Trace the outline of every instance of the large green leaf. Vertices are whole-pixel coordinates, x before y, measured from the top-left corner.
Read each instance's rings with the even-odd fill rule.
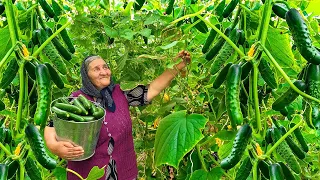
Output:
[[[151,29],[146,28],[144,29],[139,32],[142,36],[149,37],[151,34]]]
[[[205,172],[207,171],[200,169],[202,170],[198,170],[194,172],[191,176],[189,180],[220,180],[223,174],[223,170],[219,167],[215,167],[217,168],[213,168],[210,172]]]
[[[177,168],[179,163],[184,156],[204,137],[201,132],[205,125],[208,120],[200,114],[186,114],[186,111],[179,111],[174,113],[167,116],[161,120],[156,134],[155,141],[155,162],[156,166],[163,164],[167,164]]]
[[[307,8],[306,11],[312,13],[316,14],[314,15],[319,15],[320,13],[320,7],[319,9],[320,5],[320,1],[312,0],[314,1],[309,1],[310,3]]]
[[[4,57],[6,53],[11,47],[10,35],[9,30],[7,25],[5,28],[0,29],[0,48],[1,46],[0,51],[0,60]]]
[[[237,132],[235,131],[222,130],[220,131],[216,134],[213,136],[222,140],[232,141],[230,140],[233,140],[235,137]]]
[[[88,180],[95,180],[99,179],[104,175],[105,171],[104,172],[104,167],[100,168],[98,166],[94,166],[89,173],[87,178],[85,179]]]
[[[63,180],[67,179],[67,173],[65,168],[61,167],[56,167],[53,172],[54,175],[57,180]]]
[[[120,37],[124,38],[128,40],[133,40],[133,36],[137,33],[134,32],[130,29],[124,29],[124,30],[120,32]]]
[[[280,66],[285,67],[292,67],[294,63],[294,56],[291,50],[290,42],[290,38],[288,34],[284,34],[282,30],[275,29],[269,26],[268,31],[267,39],[266,42],[266,46]]]

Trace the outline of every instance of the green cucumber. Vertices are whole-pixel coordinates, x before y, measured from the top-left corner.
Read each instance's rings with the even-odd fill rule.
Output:
[[[239,0],[231,0],[231,1],[224,9],[222,13],[222,16],[225,18],[229,17],[231,13],[232,13],[239,2]]]
[[[301,146],[303,150],[307,153],[309,150],[308,146],[301,132],[300,128],[298,128],[294,130],[294,134],[298,142]],[[290,126],[291,128],[295,126],[295,123],[291,123]]]
[[[295,44],[296,44],[299,51],[302,56],[309,62],[315,64],[320,64],[320,52],[313,46],[308,27],[304,20],[300,14],[296,9],[292,8],[286,14],[286,21],[292,34],[293,39]]]
[[[195,25],[194,26],[195,28],[202,33],[207,33],[208,32],[208,28],[206,24],[201,20]],[[193,24],[194,23],[198,20],[200,19],[196,16],[195,16],[193,20]],[[202,14],[201,16],[203,16]]]
[[[69,112],[66,111],[58,108],[59,107],[54,106],[50,109],[57,115],[58,118],[62,119],[67,120],[70,116]]]
[[[66,29],[63,29],[60,33],[61,36],[66,45],[67,45],[69,52],[73,53],[71,54],[75,53],[75,49],[71,39],[70,38]],[[58,29],[62,27],[61,23],[60,25],[59,23],[57,26]]]
[[[69,113],[70,115],[70,119],[71,119],[77,122],[85,122],[87,121],[83,118],[84,117],[73,113]]]
[[[105,113],[105,110],[100,107],[96,107],[95,110],[92,115],[97,119],[99,119],[103,117]]]
[[[57,165],[56,161],[49,156],[46,151],[45,147],[44,142],[38,129],[32,124],[28,124],[28,125],[25,129],[25,133],[27,140],[27,141],[30,145],[30,147],[37,161],[45,168],[50,170],[55,169],[55,168]]]
[[[54,12],[52,8],[47,2],[46,0],[38,0],[39,3],[42,8],[49,17],[52,18],[55,16]]]
[[[275,74],[271,68],[268,62],[263,58],[262,57],[258,66],[259,71],[261,75],[261,76],[267,84],[269,86],[273,89],[276,89],[278,86],[276,79],[274,75]]]
[[[299,95],[298,93],[291,88],[289,88],[286,92],[277,99],[276,100],[272,105],[272,109],[278,111],[279,111],[285,107],[286,106],[290,105]],[[293,83],[299,90],[304,91],[306,88],[306,84],[301,80],[297,80]]]
[[[290,148],[286,141],[282,141],[278,147],[277,145],[276,151],[285,161],[289,166],[295,173],[300,174],[301,172],[301,168],[298,162]],[[273,128],[272,135],[272,139],[275,144],[282,136],[281,133],[277,128]]]
[[[38,125],[44,126],[46,124],[49,114],[50,105],[52,96],[51,87],[50,77],[49,72],[47,68],[44,64],[39,64],[36,68],[36,79],[38,90],[38,99],[36,111],[34,117],[34,122]]]
[[[49,42],[44,48],[43,50],[42,50],[45,55],[51,60],[54,65],[58,70],[61,74],[67,74],[68,70],[67,71],[66,65],[63,60],[62,58],[57,51],[52,43],[53,42]],[[38,30],[38,38],[42,45],[48,38],[48,36],[46,32],[42,29],[40,30]]]
[[[258,166],[264,178],[265,177],[266,179],[270,179],[269,169],[268,171],[269,167],[268,163],[263,160],[261,160],[260,162],[259,160]]]
[[[226,83],[226,97],[225,101],[226,105],[227,113],[230,119],[232,128],[236,129],[237,125],[238,125],[242,124],[243,120],[243,115],[240,106],[240,98],[239,100],[240,92],[241,70],[241,66],[237,64],[233,64],[235,65],[230,66],[227,76]]]
[[[87,111],[90,111],[91,107],[91,103],[92,105],[91,101],[88,100],[84,95],[80,94],[77,98],[78,98],[84,107]]]
[[[50,75],[51,79],[54,83],[59,89],[63,89],[64,87],[64,83],[60,76],[56,70],[53,66],[50,65],[52,64],[45,62],[47,63],[44,63],[48,70]]]
[[[56,49],[59,53],[64,59],[69,61],[70,60],[72,59],[72,55],[61,43],[57,37],[54,37],[52,40],[52,42]],[[47,32],[49,36],[53,35],[53,33],[51,29],[50,28],[46,28],[46,32]]]
[[[72,102],[74,105],[80,108],[83,115],[88,115],[88,111],[86,109],[83,105],[78,98],[75,98]]]
[[[208,37],[207,38],[205,43],[202,49],[202,53],[204,54],[208,52],[210,46],[214,40],[216,36],[217,32],[213,29],[211,29]],[[220,24],[216,24],[215,27],[219,29],[220,29]]]
[[[236,178],[234,179],[239,180],[246,180],[248,176],[249,176],[252,169],[252,164],[249,157],[245,158],[247,159],[244,159],[241,165],[236,174]]]
[[[289,10],[287,6],[283,3],[275,3],[272,7],[273,12],[279,17],[283,19],[287,18],[285,16],[286,14]]]
[[[29,61],[25,63],[25,68],[29,76],[34,80],[36,80],[36,76],[35,72],[36,66],[30,61]]]
[[[56,103],[54,106],[62,110],[73,113],[78,114],[80,115],[82,112],[82,110],[77,106],[70,104],[60,103]]]
[[[222,160],[220,164],[222,169],[230,169],[234,167],[241,159],[249,141],[252,133],[252,131],[251,127],[247,124],[245,124],[239,129],[234,140],[231,152],[230,153],[227,157]]]
[[[275,164],[271,164],[269,167],[270,180],[284,180],[284,177],[283,172],[281,166],[277,163],[273,163]]]
[[[212,64],[211,65],[210,70],[209,70],[211,75],[213,75],[217,73],[224,65],[227,60],[233,55],[235,51],[234,49],[229,43],[225,42],[221,49],[218,53],[218,54],[215,58]],[[231,41],[235,43],[237,42],[239,38],[239,34],[235,28],[231,33],[229,38],[230,38]]]
[[[8,173],[9,167],[5,164],[0,164],[0,180],[7,180]]]
[[[242,72],[241,76],[241,80],[244,80],[247,76],[248,78],[248,76],[251,71],[253,67],[251,62],[249,61],[246,62],[241,65]]]
[[[224,44],[225,43],[225,39],[221,37],[220,37],[213,46],[205,55],[205,59],[208,60],[212,60],[218,53]],[[229,35],[232,29],[231,28],[227,28],[224,33],[226,36],[230,36]]]
[[[26,172],[31,180],[40,180],[42,179],[40,171],[36,164],[34,160],[29,156],[29,158],[28,156],[25,164],[25,168]]]
[[[299,159],[304,159],[306,156],[303,150],[295,143],[290,135],[285,139],[291,150]],[[280,126],[279,129],[282,135],[286,134],[287,132],[284,126]]]
[[[306,93],[318,99],[320,98],[320,65],[309,64],[307,71],[306,84],[307,84]],[[307,115],[306,120],[308,124],[311,128],[316,127],[314,128],[319,129],[320,127],[320,116],[319,103],[312,101],[311,101],[307,107],[305,112],[306,112]]]
[[[169,0],[169,1],[168,8],[167,6],[165,13],[167,14],[165,15],[170,15],[172,13],[173,9],[173,7],[175,0]]]
[[[282,169],[284,177],[286,178],[284,179],[291,180],[295,180],[296,179],[293,174],[292,174],[290,170],[285,164],[286,163],[280,162],[278,162],[280,165]]]
[[[226,63],[225,67],[222,68],[219,73],[216,77],[215,81],[213,82],[213,86],[211,86],[215,89],[218,89],[222,84],[225,80],[227,76],[227,74],[231,65],[233,64],[231,62],[227,64]]]

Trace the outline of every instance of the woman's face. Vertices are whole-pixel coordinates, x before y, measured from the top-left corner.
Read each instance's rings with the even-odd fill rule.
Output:
[[[89,63],[88,72],[88,74],[89,78],[95,87],[99,90],[100,90],[106,87],[110,84],[111,74],[111,72],[106,63],[103,59],[96,59]]]

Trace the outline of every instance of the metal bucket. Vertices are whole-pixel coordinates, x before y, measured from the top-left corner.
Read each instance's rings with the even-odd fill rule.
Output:
[[[58,118],[55,113],[52,113],[50,117],[52,118],[58,141],[67,141],[79,146],[81,146],[84,150],[84,154],[76,159],[72,159],[71,161],[81,161],[89,158],[93,156],[95,152],[95,150],[99,136],[102,123],[104,119],[105,115],[100,119],[92,121],[86,122],[77,122],[65,120]],[[51,103],[51,107],[54,102],[58,100],[58,98]],[[93,102],[95,105],[100,106],[94,102]],[[72,96],[71,99],[73,98]]]

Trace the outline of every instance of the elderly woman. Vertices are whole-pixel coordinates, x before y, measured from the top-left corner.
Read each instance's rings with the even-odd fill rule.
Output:
[[[88,159],[83,161],[68,161],[68,168],[77,172],[83,177],[87,177],[88,173],[94,166],[105,167],[105,176],[101,179],[109,179],[132,180],[137,178],[138,172],[132,134],[132,124],[129,110],[129,106],[140,106],[148,104],[156,96],[169,85],[172,80],[190,61],[190,54],[186,51],[182,51],[176,56],[182,58],[181,62],[173,67],[175,69],[168,69],[162,74],[147,86],[140,85],[133,89],[123,92],[118,84],[114,84],[111,78],[111,71],[105,61],[100,56],[89,56],[83,62],[81,67],[82,85],[81,89],[71,94],[76,97],[82,94],[88,99],[99,103],[106,109],[106,114],[100,133],[94,156]],[[81,146],[76,146],[71,143],[63,141],[57,141],[56,136],[56,132],[51,122],[45,129],[44,135],[47,146],[53,153],[62,158],[68,160],[81,156],[84,152]],[[71,173],[68,173],[68,180],[80,179]]]

